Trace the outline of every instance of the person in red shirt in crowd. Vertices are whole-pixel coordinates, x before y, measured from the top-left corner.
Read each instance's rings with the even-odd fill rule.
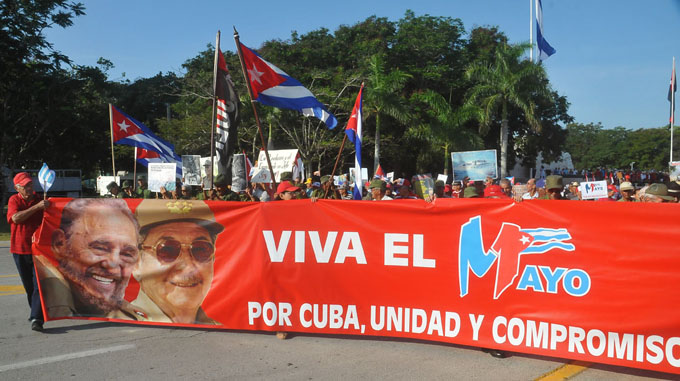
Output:
[[[462,190],[462,185],[461,181],[454,181],[452,185],[451,197],[454,198],[461,198],[463,197]]]
[[[507,199],[509,198],[503,190],[500,185],[492,184],[493,185],[488,185],[484,190],[484,198],[490,198]]]
[[[444,194],[450,197],[451,199],[452,188],[451,184],[446,184],[444,190]]]
[[[35,331],[42,331],[44,321],[35,271],[33,261],[31,246],[33,233],[38,229],[42,222],[43,211],[49,206],[49,202],[34,192],[32,178],[25,172],[21,172],[14,177],[14,187],[18,193],[10,197],[8,203],[7,221],[10,225],[11,235],[10,251],[12,254],[23,285],[26,292],[29,306],[31,311],[29,318],[31,322],[31,328]]]
[[[600,198],[596,200],[598,201],[617,201],[617,197],[618,191],[615,185],[610,183],[607,187],[608,197],[604,198]]]
[[[275,200],[291,200],[296,199],[300,188],[294,185],[289,181],[285,180],[280,182],[277,187],[277,191],[274,197]]]

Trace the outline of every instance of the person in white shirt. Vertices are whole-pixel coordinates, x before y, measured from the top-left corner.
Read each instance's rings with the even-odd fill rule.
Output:
[[[527,186],[528,192],[527,192],[522,195],[522,199],[524,200],[535,199],[539,198],[539,193],[536,187],[536,181],[533,177],[527,181]]]

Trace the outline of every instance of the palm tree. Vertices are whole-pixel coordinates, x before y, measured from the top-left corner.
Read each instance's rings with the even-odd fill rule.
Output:
[[[451,149],[464,150],[481,145],[481,138],[475,133],[462,127],[466,122],[473,119],[481,119],[480,109],[476,106],[466,105],[454,109],[442,95],[432,90],[428,90],[421,92],[417,92],[411,97],[412,101],[424,103],[427,107],[426,112],[430,119],[413,125],[407,132],[408,135],[428,141],[433,146],[444,149],[444,174],[448,173],[447,169],[450,161],[449,153]]]
[[[486,62],[472,63],[466,70],[466,78],[472,81],[473,85],[468,92],[467,104],[481,107],[480,133],[486,134],[499,115],[501,120],[500,142],[501,148],[501,176],[507,176],[508,115],[508,109],[512,107],[520,110],[525,120],[534,131],[541,132],[541,126],[540,121],[536,119],[534,111],[536,107],[533,98],[540,96],[551,97],[550,93],[544,84],[545,72],[542,66],[520,58],[530,46],[526,44],[509,45],[504,43],[496,48],[493,63]]]
[[[379,164],[380,146],[380,138],[381,116],[386,115],[391,117],[401,123],[407,123],[410,119],[410,114],[404,98],[400,93],[403,89],[406,82],[413,76],[397,69],[387,73],[385,70],[384,57],[379,54],[371,56],[369,64],[370,70],[367,80],[364,97],[363,108],[365,119],[375,116],[375,140],[374,171]]]

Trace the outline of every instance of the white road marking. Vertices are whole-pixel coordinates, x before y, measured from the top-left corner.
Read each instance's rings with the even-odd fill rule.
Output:
[[[41,365],[74,359],[92,356],[112,352],[126,350],[135,348],[135,344],[129,344],[125,345],[121,345],[104,348],[73,353],[37,359],[8,365],[0,366],[0,373],[6,371],[20,369],[34,366]]]

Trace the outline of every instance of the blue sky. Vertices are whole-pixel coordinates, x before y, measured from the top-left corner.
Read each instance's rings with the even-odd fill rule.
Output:
[[[73,27],[47,30],[46,34],[57,50],[67,55],[77,64],[94,65],[100,56],[111,60],[116,67],[109,73],[112,80],[134,79],[171,71],[180,72],[182,63],[215,41],[216,30],[222,30],[222,50],[234,50],[231,26],[236,26],[244,43],[253,48],[270,39],[289,39],[292,30],[301,34],[323,27],[333,31],[340,25],[352,25],[372,15],[396,21],[410,8],[418,15],[446,16],[462,19],[467,32],[475,26],[497,26],[514,42],[527,42],[529,38],[529,0],[434,0],[404,1],[399,0],[291,1],[198,1],[84,0],[87,15],[76,18]],[[571,102],[569,113],[580,123],[601,122],[606,129],[621,126],[632,129],[661,126],[668,122],[669,104],[666,99],[672,67],[672,58],[680,59],[680,0],[543,0],[544,36],[558,52],[544,62],[552,87]]]

